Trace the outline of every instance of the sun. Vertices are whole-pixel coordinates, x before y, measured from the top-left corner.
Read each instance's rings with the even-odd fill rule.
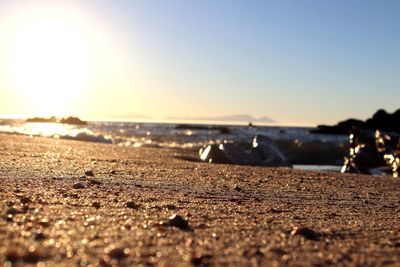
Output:
[[[28,100],[37,114],[56,115],[74,112],[68,109],[74,101],[89,87],[93,72],[92,50],[88,36],[82,28],[77,18],[60,10],[48,9],[41,9],[30,14],[16,23],[15,28],[9,38],[7,66],[11,82],[13,87],[23,99]]]

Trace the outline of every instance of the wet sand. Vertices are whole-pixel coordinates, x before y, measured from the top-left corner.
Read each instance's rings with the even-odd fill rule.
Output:
[[[286,168],[267,168],[200,163],[181,159],[196,157],[194,152],[162,148],[125,148],[112,145],[5,134],[0,134],[0,264],[4,266],[34,264],[41,266],[138,266],[188,266],[192,265],[267,266],[400,266],[400,179],[393,178],[294,170]],[[170,221],[169,217],[174,214],[181,216]]]

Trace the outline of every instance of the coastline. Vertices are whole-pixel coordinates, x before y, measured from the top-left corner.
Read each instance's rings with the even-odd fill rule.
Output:
[[[396,265],[400,260],[400,178],[380,177],[287,169],[211,164],[183,160],[182,157],[194,157],[193,152],[176,148],[123,147],[114,145],[0,133],[0,200],[1,210],[0,239],[0,263],[13,262],[18,266],[42,262],[48,265],[69,266],[156,265],[163,266],[192,265],[271,266],[292,265],[301,266],[324,265]],[[175,213],[187,219],[189,228],[171,227],[168,218]],[[84,174],[89,170],[93,171],[93,176]]]

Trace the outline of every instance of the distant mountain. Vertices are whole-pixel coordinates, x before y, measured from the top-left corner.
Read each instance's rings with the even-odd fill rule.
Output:
[[[269,123],[276,122],[272,119],[264,116],[262,117],[254,117],[250,115],[240,114],[236,115],[217,116],[213,117],[170,117],[165,119],[172,120],[188,120],[215,121],[236,122],[248,122]]]

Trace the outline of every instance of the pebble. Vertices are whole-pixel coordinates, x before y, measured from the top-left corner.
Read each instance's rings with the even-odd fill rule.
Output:
[[[78,183],[74,183],[72,187],[75,189],[81,189],[85,188],[85,185],[81,182],[76,182]]]
[[[104,184],[100,181],[95,179],[91,179],[90,182],[92,185],[99,185]]]
[[[173,204],[168,204],[164,206],[169,210],[175,210],[178,208]]]
[[[37,232],[36,234],[35,232],[34,238],[37,242],[38,241],[46,239],[46,236],[41,232]]]
[[[5,259],[10,262],[12,263],[16,262],[21,258],[21,254],[17,248],[13,247],[12,248],[8,248],[5,254]]]
[[[93,178],[94,174],[92,170],[87,170],[86,172],[85,170],[85,175],[88,176],[92,176]]]
[[[195,266],[209,266],[209,262],[212,258],[212,255],[204,255],[198,256],[196,255],[191,258],[191,264]]]
[[[241,191],[242,190],[239,186],[238,184],[235,184],[233,188],[233,189],[237,191]]]
[[[318,241],[320,237],[320,234],[313,230],[307,227],[303,227],[301,228],[296,229],[291,233],[294,235],[299,235],[309,240]]]
[[[6,251],[5,256],[6,260],[12,263],[18,262],[19,261],[23,261],[26,263],[36,263],[41,260],[47,258],[47,255],[46,255],[44,250],[33,247],[26,251],[21,251],[19,248],[15,247],[11,247]],[[3,266],[7,266],[9,265],[5,265]]]
[[[32,263],[36,263],[42,259],[46,258],[45,257],[44,251],[36,249],[29,251],[22,256],[22,258],[25,262]]]
[[[115,170],[111,170],[109,173],[113,175],[117,173],[116,172]]]
[[[112,258],[118,259],[122,259],[128,256],[130,251],[128,248],[121,247],[117,247],[111,246],[111,247],[106,249],[107,253],[108,256]]]
[[[127,203],[126,201],[126,206],[127,208],[136,209],[140,206],[136,204],[132,201],[128,201]]]
[[[98,209],[102,206],[101,205],[99,202],[93,202],[92,205],[92,207],[96,207],[94,208]]]
[[[39,224],[43,227],[48,227],[50,226],[50,222],[48,218],[42,218],[39,222]]]
[[[19,211],[13,207],[12,207],[7,210],[7,214],[15,215],[15,214],[19,213]]]
[[[27,204],[31,202],[31,199],[28,197],[24,196],[20,198],[20,202],[23,204]]]
[[[181,216],[176,214],[173,214],[173,215],[169,217],[169,225],[173,227],[176,227],[182,229],[190,229],[188,222],[188,221]]]

